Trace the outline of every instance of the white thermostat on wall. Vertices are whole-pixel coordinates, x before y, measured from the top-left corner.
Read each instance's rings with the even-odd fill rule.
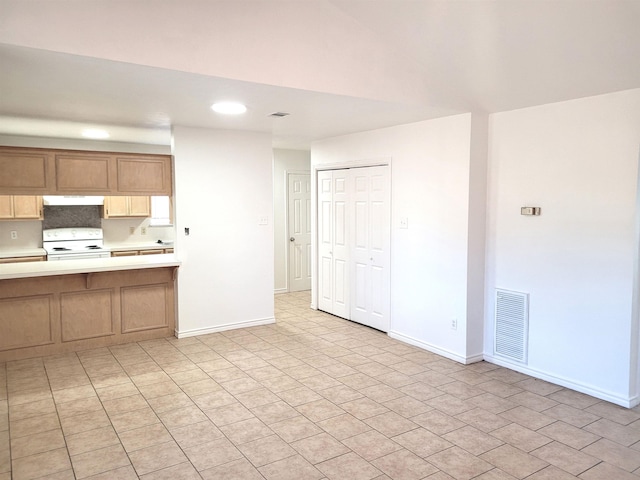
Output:
[[[535,216],[539,216],[541,213],[541,208],[539,207],[521,207],[521,215]]]

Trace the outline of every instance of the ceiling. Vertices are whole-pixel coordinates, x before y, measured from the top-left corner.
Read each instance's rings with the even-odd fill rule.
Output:
[[[454,1],[440,0],[327,0],[322,2],[384,41],[419,68],[431,101],[400,102],[270,85],[21,46],[0,43],[0,134],[77,138],[85,126],[108,128],[114,141],[169,145],[171,125],[247,130],[272,134],[274,147],[308,149],[312,140],[466,112],[497,112],[640,87],[640,0],[555,0]],[[242,100],[249,112],[240,117],[221,117],[208,108],[215,100]],[[291,115],[281,118],[270,117],[273,112],[285,112]],[[387,72],[391,81],[395,72]]]
[[[449,115],[456,112],[450,109],[401,104],[272,86],[79,56],[0,44],[0,91],[12,93],[0,96],[0,133],[19,135],[25,134],[55,137],[78,138],[84,127],[104,127],[111,133],[111,140],[124,142],[169,144],[171,125],[211,128],[238,129],[273,134],[274,147],[308,149],[311,140]],[[210,106],[219,100],[239,100],[248,106],[248,112],[240,116],[222,116],[211,111]],[[275,112],[290,113],[285,117],[270,117]]]

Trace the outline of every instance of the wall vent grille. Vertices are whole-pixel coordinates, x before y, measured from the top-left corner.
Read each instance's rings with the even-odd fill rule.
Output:
[[[520,362],[527,363],[528,331],[528,317],[529,295],[525,293],[496,289],[496,296],[495,321],[495,334],[494,351],[496,355]]]

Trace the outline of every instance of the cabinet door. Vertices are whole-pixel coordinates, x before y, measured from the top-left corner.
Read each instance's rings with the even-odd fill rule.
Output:
[[[13,197],[8,195],[0,196],[0,219],[13,219],[14,217],[13,201]]]
[[[57,192],[63,194],[67,193],[74,194],[82,193],[93,194],[107,194],[111,192],[111,179],[110,171],[111,159],[110,155],[86,154],[77,154],[65,153],[63,154],[56,154],[55,159],[56,181],[56,188]]]
[[[0,258],[0,264],[13,263],[17,263],[38,262],[47,260],[44,256],[30,256],[28,257],[16,257],[4,258]]]
[[[171,158],[166,156],[148,157],[131,157],[120,155],[116,156],[117,172],[117,188],[118,192],[132,194],[136,193],[150,195],[171,195]]]
[[[132,250],[130,251],[112,251],[111,253],[111,257],[112,257],[135,256],[139,254],[137,250]]]
[[[129,215],[137,217],[146,217],[150,216],[150,198],[147,196],[130,196],[129,199]]]
[[[162,254],[164,250],[160,249],[150,249],[148,250],[142,250],[138,253],[140,253],[140,255],[145,255]]]
[[[4,194],[14,194],[53,193],[53,179],[54,175],[52,157],[50,152],[37,149],[30,149],[6,147],[0,147],[0,192]]]
[[[128,217],[128,196],[109,196],[104,198],[104,218]]]
[[[42,196],[13,196],[14,212],[14,218],[19,219],[43,219],[42,210]]]

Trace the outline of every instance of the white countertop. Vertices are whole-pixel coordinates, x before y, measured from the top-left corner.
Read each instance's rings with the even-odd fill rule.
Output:
[[[180,262],[174,254],[159,254],[153,255],[122,257],[99,258],[82,260],[70,260],[18,263],[0,264],[0,280],[22,278],[72,274],[142,269],[180,266]]]
[[[2,248],[4,249],[0,249],[0,258],[24,257],[37,256],[42,256],[46,255],[46,251],[42,248],[24,248],[6,249]],[[170,248],[169,246],[165,248]]]

